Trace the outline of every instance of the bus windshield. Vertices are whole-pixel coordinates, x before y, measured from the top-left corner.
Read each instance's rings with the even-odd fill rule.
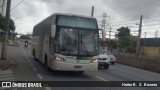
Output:
[[[55,49],[55,51],[58,53],[72,55],[96,55],[98,54],[97,50],[98,52],[98,44],[97,46],[98,38],[98,30],[84,30],[78,29],[64,28],[60,28],[57,33]]]
[[[91,18],[87,18],[72,16],[65,16],[61,15],[63,16],[59,16],[58,20],[57,25],[62,26],[71,27],[82,28],[86,28],[97,29],[98,28],[96,19]]]

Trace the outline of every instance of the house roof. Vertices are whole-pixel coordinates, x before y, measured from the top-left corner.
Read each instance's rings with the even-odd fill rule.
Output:
[[[147,46],[160,47],[160,38],[142,38],[140,41],[140,46]]]

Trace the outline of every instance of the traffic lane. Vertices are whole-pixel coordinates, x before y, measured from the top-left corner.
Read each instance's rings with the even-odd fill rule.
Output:
[[[40,72],[42,69],[43,73],[42,71],[41,73],[44,78],[43,80],[46,81],[69,81],[67,80],[72,81],[85,81],[84,79],[86,79],[86,81],[89,81],[88,78],[89,78],[94,81],[94,80],[96,81],[100,81],[96,79],[94,79],[92,78],[93,74],[95,76],[100,76],[100,77],[109,79],[112,78],[108,76],[106,77],[107,74],[103,75],[98,73],[102,71],[104,72],[108,70],[103,69],[105,70],[100,69],[102,70],[100,70],[96,73],[92,73],[92,74],[86,77],[86,75],[90,74],[88,73],[90,72],[87,72],[83,74],[80,75],[80,74],[72,72],[59,72],[55,71],[49,72],[45,69],[45,66],[41,63],[33,60],[34,64],[34,65],[38,65],[39,69],[40,67]],[[111,90],[136,90],[134,89],[141,90],[148,90],[152,89],[155,90],[159,90],[159,88],[146,88],[142,87],[144,88],[134,87],[50,87],[51,89],[58,90],[65,90],[63,89],[67,90],[65,89],[70,90],[76,90],[74,89],[79,90],[95,90],[99,89],[104,90],[108,89]],[[115,79],[115,77],[113,77],[112,80],[110,81],[113,81],[113,78]],[[118,78],[118,79],[115,80],[119,81],[117,80],[119,79],[120,81],[121,79]],[[29,57],[32,59],[33,59],[33,57]]]
[[[101,80],[97,78],[95,74],[97,72],[86,72],[82,73],[69,71],[57,71],[51,70],[53,71],[47,71],[44,64],[43,65],[40,61],[36,61],[32,58],[34,57],[30,57],[31,60],[33,64],[37,69],[40,74],[44,77],[44,80],[49,81],[101,81]]]
[[[8,46],[8,57],[9,55],[11,60],[15,62],[17,66],[14,68],[12,68],[13,73],[15,77],[15,80],[18,81],[31,81],[29,80],[35,81],[39,80],[37,76],[36,77],[36,73],[31,66],[29,60],[27,59],[23,53],[23,52],[20,47],[10,46]]]
[[[117,81],[115,80],[120,81],[160,81],[160,76],[159,78],[160,74],[158,73],[152,72],[136,68],[132,67],[119,64],[115,64],[117,65],[110,65],[110,68],[107,70],[99,70],[98,72],[104,76],[104,78],[106,78],[110,81]]]
[[[67,89],[68,90],[72,90],[76,88],[76,90],[95,90],[99,89],[104,90],[108,89],[111,90],[136,90],[134,89],[141,90],[148,90],[152,89],[155,90],[160,88],[157,89],[158,88],[137,88],[131,87],[132,88],[128,87],[130,88],[126,87],[128,88],[124,87],[126,88],[122,87],[55,87],[50,89],[62,90]],[[77,75],[79,76],[79,74],[76,74],[75,76],[75,73],[71,73],[57,72],[50,72],[46,71],[46,70],[43,64],[41,63],[39,62],[37,62],[33,60],[33,62],[37,65],[40,65],[40,66],[38,67],[42,68],[39,70],[45,70],[43,71],[47,73],[43,73],[42,71],[42,73],[50,76],[48,73],[52,73],[50,78],[52,82],[52,79],[54,79],[56,80],[54,81],[58,81],[62,78],[63,78],[62,81],[66,80],[66,78],[65,79],[62,77],[67,77],[68,78],[69,77],[73,77],[74,75],[77,81]],[[99,70],[98,72],[98,76],[100,71],[101,73],[102,70]],[[73,78],[69,78],[70,80],[71,82]],[[56,76],[55,78],[53,78],[55,74]],[[106,76],[103,77],[103,76],[100,77],[106,78]],[[32,55],[30,58],[33,59]],[[103,73],[104,72],[107,70],[103,70]],[[60,77],[61,78],[56,78],[58,77],[57,76]],[[95,73],[91,75],[97,74]],[[109,78],[111,77],[107,77],[107,79]],[[29,50],[28,52],[30,52]],[[42,65],[41,65],[39,64],[42,64]],[[45,78],[44,80],[46,80]],[[80,76],[81,78],[81,75]]]
[[[159,78],[159,74],[158,74],[151,72],[143,70],[136,68],[123,65],[119,64],[115,64],[117,65],[110,65],[110,68],[108,70],[104,69],[99,69],[98,72],[94,73],[90,72],[85,72],[85,74],[86,76],[82,76],[88,78],[89,78],[94,75],[95,78],[97,76],[105,80],[110,81],[148,81],[152,80],[153,81],[157,80],[158,81],[160,80]],[[42,74],[44,72],[45,72],[47,76],[49,73],[52,78],[54,74],[58,79],[58,77],[61,78],[57,80],[64,80],[63,76],[64,77],[73,77],[73,76],[77,77],[78,73],[70,72],[50,72],[46,71],[44,65],[41,63],[39,62],[38,64],[37,62],[35,63],[31,54],[31,47],[27,47],[29,48],[25,49],[27,54],[30,58],[31,60],[32,58],[33,63],[38,66],[39,69],[41,67],[40,71],[41,70],[43,70]],[[91,74],[87,76],[86,74]],[[76,78],[75,78],[76,81],[78,79]],[[84,75],[83,73],[81,76]],[[84,79],[79,79],[82,80]],[[72,79],[74,80],[74,78]],[[92,80],[94,80],[93,78]],[[97,80],[96,78],[95,80]]]
[[[12,63],[16,64],[16,67],[12,68],[11,68],[15,79],[13,80],[18,81],[39,81],[39,79],[36,74],[36,73],[30,65],[30,64],[27,60],[27,59],[23,53],[23,52],[20,47],[10,46],[8,46],[8,59],[12,59]],[[14,90],[48,90],[45,88],[17,88]]]
[[[43,64],[39,61],[35,61],[31,53],[31,45],[30,45],[26,48],[23,47],[23,43],[20,43],[21,48],[23,49],[27,56],[31,61],[33,64],[33,65],[37,70],[40,74],[41,76],[42,74],[43,80],[50,81],[101,81],[100,77],[99,79],[100,76],[97,76],[95,73],[97,72],[84,72],[84,74],[82,74],[77,72],[65,71],[67,72],[63,71],[50,71],[52,72],[47,71],[44,64]]]
[[[145,70],[132,67],[120,64],[118,64],[114,67],[117,68],[119,67],[119,70],[123,71],[122,70],[126,72],[129,72],[129,74],[133,74],[137,76],[138,77],[142,78],[149,81],[160,81],[160,73],[157,73]]]

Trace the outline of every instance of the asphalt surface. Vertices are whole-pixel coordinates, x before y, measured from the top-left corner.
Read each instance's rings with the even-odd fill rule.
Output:
[[[22,42],[18,42],[20,46],[19,47],[9,46],[8,51],[9,51],[9,55],[11,55],[14,61],[17,63],[17,67],[13,69],[12,70],[15,81],[160,81],[160,74],[132,67],[119,64],[111,65],[110,66],[108,70],[102,69],[100,69],[96,72],[86,72],[82,74],[75,72],[64,72],[52,71],[50,72],[46,70],[44,65],[38,61],[35,61],[32,56],[31,53],[31,45],[28,46],[30,47],[24,48],[24,43]],[[99,90],[136,90],[160,90],[160,88],[156,87],[52,87],[48,87],[46,88],[18,88],[18,90]]]

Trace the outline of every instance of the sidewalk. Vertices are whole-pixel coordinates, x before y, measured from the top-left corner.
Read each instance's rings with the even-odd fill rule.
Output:
[[[5,60],[1,60],[0,58],[0,70],[6,70],[16,66],[18,64],[14,61],[16,60],[13,60],[13,57],[11,55],[7,54],[7,59]],[[2,43],[0,41],[0,57],[1,57]],[[7,52],[9,51],[9,47],[8,45]]]

